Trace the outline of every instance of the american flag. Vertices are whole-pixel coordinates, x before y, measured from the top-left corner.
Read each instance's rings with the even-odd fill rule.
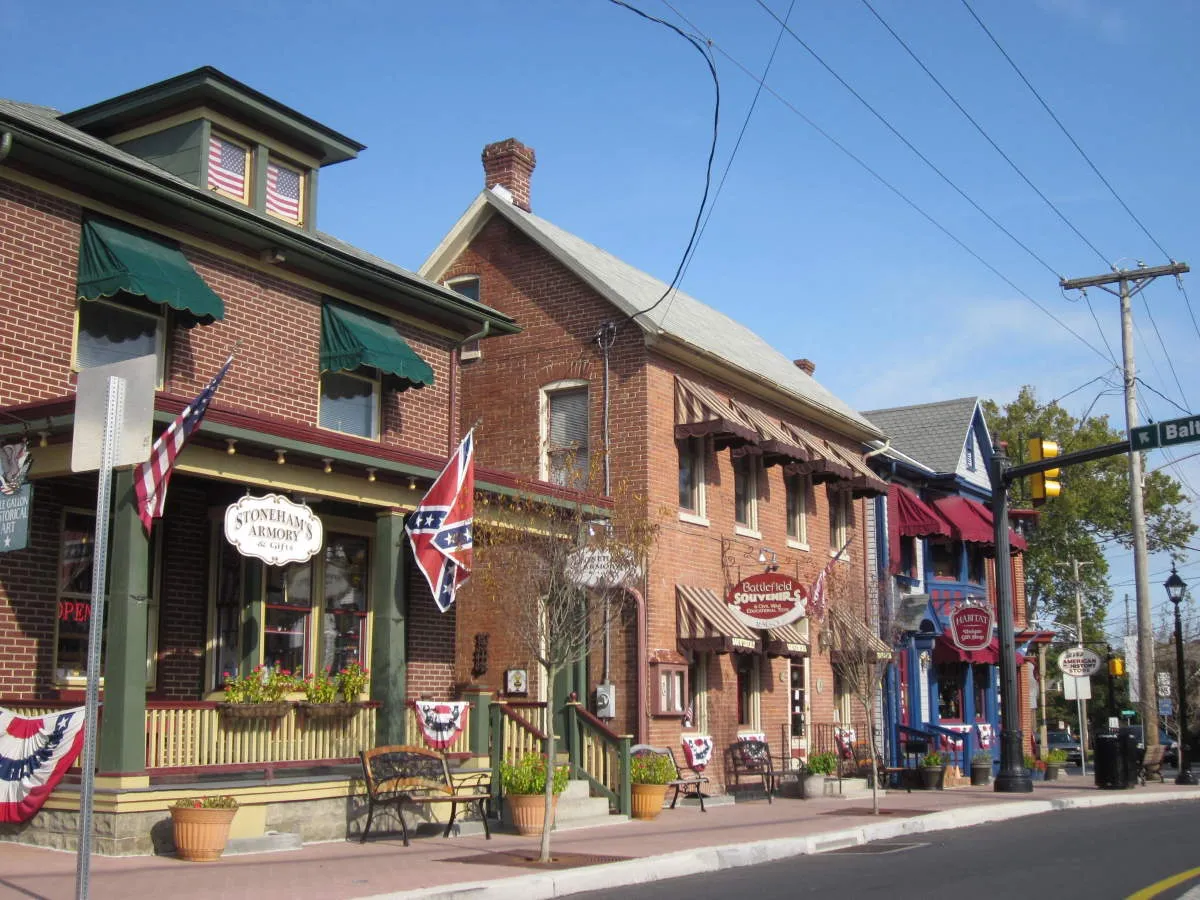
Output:
[[[446,612],[454,602],[456,590],[469,578],[473,557],[473,501],[474,485],[473,430],[465,437],[410,518],[406,528],[417,564],[429,585],[440,612]]]
[[[292,220],[299,220],[300,198],[300,174],[289,168],[269,163],[267,173],[266,207],[268,211]]]
[[[819,620],[823,618],[827,606],[826,595],[826,580],[836,562],[846,553],[852,540],[847,540],[846,544],[829,560],[810,589],[807,612],[810,617]]]
[[[162,516],[167,488],[175,460],[185,445],[192,432],[198,428],[214,395],[233,362],[235,356],[231,353],[225,364],[198,396],[176,417],[153,444],[149,459],[135,468],[134,475],[134,485],[139,517],[148,535],[152,527],[153,520]]]
[[[213,135],[210,139],[208,162],[208,184],[210,188],[219,189],[240,197],[245,197],[246,173],[246,152],[242,147]]]

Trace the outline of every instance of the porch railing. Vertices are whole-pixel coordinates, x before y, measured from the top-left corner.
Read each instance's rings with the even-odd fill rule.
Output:
[[[493,803],[498,804],[503,795],[502,779],[500,775],[502,763],[514,764],[523,756],[530,753],[545,754],[547,745],[547,732],[536,723],[547,721],[546,704],[533,701],[525,701],[518,705],[513,703],[491,702],[490,707],[490,765],[493,773],[492,786]]]
[[[568,749],[573,777],[583,777],[589,782],[594,793],[607,797],[611,805],[618,813],[628,815],[631,809],[630,754],[632,736],[615,734],[599,719],[577,702],[567,703]]]
[[[901,749],[905,749],[903,745],[911,741],[925,742],[928,751],[937,751],[942,755],[948,765],[957,765],[962,774],[968,772],[973,752],[972,747],[975,740],[974,730],[962,731],[930,724],[926,724],[919,727],[898,725],[897,730],[901,739]]]

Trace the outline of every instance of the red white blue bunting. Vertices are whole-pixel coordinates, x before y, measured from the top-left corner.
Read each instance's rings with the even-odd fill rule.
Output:
[[[469,703],[464,701],[426,701],[416,700],[414,704],[422,733],[426,744],[434,750],[443,751],[450,747],[467,726],[469,707]]]
[[[856,730],[850,726],[835,726],[834,731],[834,736],[841,758],[846,759],[854,759],[854,746],[857,740]]]
[[[698,772],[702,772],[711,760],[713,748],[713,740],[711,736],[705,735],[695,735],[693,736],[682,736],[681,738],[688,767]]]
[[[83,741],[84,707],[79,707],[36,717],[22,717],[11,711],[0,708],[0,822],[23,823],[33,818],[80,753]]]
[[[976,725],[979,735],[979,743],[980,749],[991,749],[993,742],[993,729],[991,724],[983,723],[979,723]]]

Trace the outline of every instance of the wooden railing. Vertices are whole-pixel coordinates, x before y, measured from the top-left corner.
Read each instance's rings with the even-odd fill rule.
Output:
[[[535,722],[547,723],[546,703],[526,701],[520,704],[493,702],[490,706],[490,764],[493,774],[491,782],[492,787],[493,803],[498,804],[503,795],[503,784],[500,775],[502,763],[514,764],[522,757],[530,753],[545,754],[547,746],[548,733]]]
[[[423,745],[424,740],[418,714],[414,705],[410,700],[406,712],[406,733],[409,744]],[[479,726],[472,721],[468,720],[468,728],[464,728],[443,752],[447,754],[470,754],[470,729]]]
[[[578,702],[567,703],[568,747],[573,777],[581,777],[587,780],[595,793],[607,797],[618,813],[628,815],[631,809],[630,754],[631,736],[617,735]]]

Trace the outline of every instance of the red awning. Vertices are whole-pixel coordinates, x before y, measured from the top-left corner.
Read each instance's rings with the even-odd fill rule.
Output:
[[[983,503],[959,496],[948,496],[933,501],[934,508],[951,526],[953,536],[961,540],[989,545],[994,545],[994,520],[990,510]],[[1022,550],[1026,550],[1026,541],[1011,528],[1009,534],[1011,547]]]
[[[969,663],[974,664],[998,664],[1000,650],[998,637],[993,637],[990,643],[986,648],[976,651],[965,651],[958,647],[948,635],[942,635],[937,638],[933,648],[933,662],[940,664]]]
[[[890,571],[895,574],[900,572],[902,556],[901,537],[950,536],[951,530],[945,520],[926,504],[912,491],[898,484],[890,484],[888,488],[887,506]]]

